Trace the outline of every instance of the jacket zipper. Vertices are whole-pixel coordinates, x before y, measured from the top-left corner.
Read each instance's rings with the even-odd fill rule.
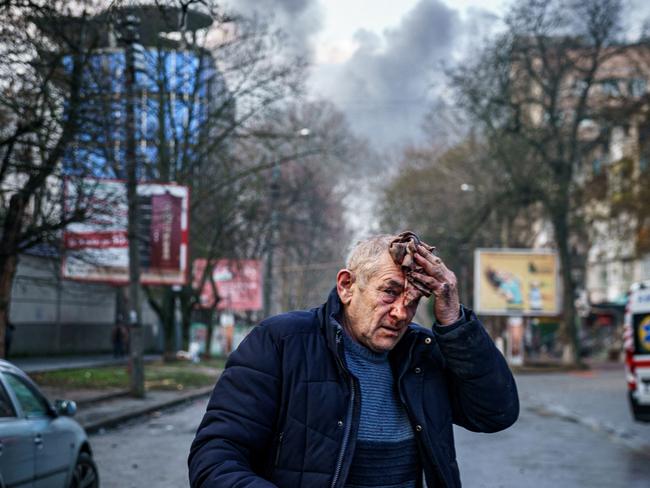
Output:
[[[350,400],[346,417],[345,429],[340,451],[338,456],[337,463],[335,467],[334,476],[332,481],[331,488],[335,488],[339,478],[342,467],[343,461],[350,435],[354,403],[355,399],[355,386],[354,379],[350,377],[349,373],[347,373],[350,381]],[[341,330],[338,329],[336,338],[337,346],[341,341]],[[343,372],[346,370],[340,358],[337,353],[337,360]]]
[[[277,467],[279,460],[282,444],[284,432],[280,432],[279,436],[278,441],[277,449],[275,459],[275,467]]]
[[[404,375],[409,368],[411,363],[412,355],[413,350],[417,341],[417,338],[412,344],[409,350],[407,366],[400,373],[398,380],[398,390],[401,401],[408,415],[411,420],[413,417],[408,405],[403,395],[401,383]],[[431,459],[435,459],[435,457],[431,451],[428,444],[420,439],[416,440],[421,443],[428,455]],[[437,473],[439,478],[442,483],[446,485],[445,480],[436,462],[433,467]]]
[[[351,393],[346,420],[345,429],[340,452],[338,458],[331,487],[335,488],[339,478],[342,467],[344,455],[348,445],[351,429],[351,421],[352,413],[355,397],[355,390],[354,381],[350,382]]]

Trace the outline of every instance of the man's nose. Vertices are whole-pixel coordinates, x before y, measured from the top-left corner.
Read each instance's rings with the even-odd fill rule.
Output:
[[[397,322],[401,322],[405,321],[408,317],[408,311],[405,306],[403,297],[401,297],[393,303],[390,314],[393,319]]]

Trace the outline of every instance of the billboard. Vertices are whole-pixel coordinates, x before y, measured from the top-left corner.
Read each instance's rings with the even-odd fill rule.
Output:
[[[128,225],[128,205],[125,182],[118,180],[101,180],[88,178],[83,180],[67,180],[65,184],[65,203],[67,213],[81,199],[90,210],[91,219],[68,225],[63,234],[65,252],[62,264],[62,276],[67,279],[118,284],[129,284]],[[182,285],[187,283],[189,189],[185,185],[149,183],[137,185],[139,211],[138,233],[140,237],[139,250],[141,269],[141,283],[148,284]]]
[[[474,305],[477,313],[488,315],[523,316],[554,316],[561,313],[558,258],[556,252],[541,250],[519,249],[477,249],[475,253],[474,286]]]
[[[220,299],[217,305],[217,310],[226,310],[238,312],[249,311],[257,311],[262,309],[262,265],[260,260],[246,259],[241,260],[229,259],[220,259],[213,264],[212,277]],[[210,280],[207,279],[201,290],[199,308],[210,308],[214,306],[215,298]],[[194,287],[198,289],[207,264],[206,259],[195,259],[193,266],[193,279]]]

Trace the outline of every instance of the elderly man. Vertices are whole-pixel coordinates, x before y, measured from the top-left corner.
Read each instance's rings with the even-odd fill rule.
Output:
[[[190,451],[189,472],[192,487],[387,487],[460,487],[460,480],[455,456],[452,422],[476,432],[495,432],[506,428],[516,421],[519,409],[515,382],[505,362],[474,313],[459,304],[455,275],[412,233],[400,252],[394,252],[401,236],[377,236],[358,243],[352,251],[345,268],[338,272],[336,286],[323,306],[307,311],[296,311],[269,318],[253,330],[232,356],[216,385]],[[434,293],[436,322],[430,330],[411,323],[421,294]]]

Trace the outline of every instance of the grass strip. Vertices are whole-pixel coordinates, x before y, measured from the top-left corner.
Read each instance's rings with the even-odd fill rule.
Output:
[[[218,371],[224,367],[224,360],[213,359],[196,364],[188,362],[177,362],[165,363],[161,362],[147,363],[145,367],[145,388],[151,390],[181,390],[212,385],[216,382]],[[66,389],[88,389],[129,388],[129,377],[128,366],[106,366],[104,367],[70,369],[30,374],[31,378],[40,386],[54,387]]]

